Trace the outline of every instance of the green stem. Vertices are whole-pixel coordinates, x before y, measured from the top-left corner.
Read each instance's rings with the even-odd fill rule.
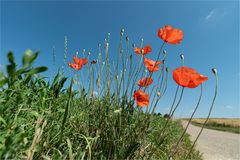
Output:
[[[203,88],[201,83],[201,89],[199,99],[195,108],[187,124],[187,125],[179,139],[175,147],[175,149],[172,155],[170,155],[170,157],[175,155],[177,151],[178,146],[182,140],[184,135],[185,135],[186,132],[190,124],[193,117],[199,106],[202,96],[202,92]]]
[[[203,130],[203,129],[205,126],[207,122],[208,121],[212,111],[217,95],[218,91],[218,77],[217,73],[213,71],[216,79],[215,93],[213,99],[209,112],[207,117],[203,125],[202,126],[202,127],[193,144],[191,148],[186,157],[186,159],[189,157],[195,145]]]

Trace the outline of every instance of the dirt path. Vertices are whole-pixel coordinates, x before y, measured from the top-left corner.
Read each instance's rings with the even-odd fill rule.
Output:
[[[219,131],[204,128],[203,132],[202,133],[197,142],[197,146],[196,146],[199,151],[203,153],[203,156],[205,160],[240,160],[240,134],[237,134]],[[190,124],[189,129],[188,127],[187,133],[190,134],[191,140],[192,141],[194,141],[196,137],[200,130],[200,127],[194,126]],[[183,126],[187,125],[187,121],[183,121]]]

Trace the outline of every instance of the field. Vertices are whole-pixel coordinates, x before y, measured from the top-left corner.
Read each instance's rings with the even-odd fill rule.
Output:
[[[235,133],[240,133],[240,119],[238,118],[212,118],[210,119],[209,119],[206,125],[206,129],[207,128],[218,130],[230,132]],[[205,119],[203,118],[197,118],[192,120],[192,124],[199,126],[204,123]]]

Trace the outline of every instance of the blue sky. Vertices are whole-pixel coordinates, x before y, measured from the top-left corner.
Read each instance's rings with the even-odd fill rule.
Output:
[[[149,58],[155,58],[162,42],[156,35],[157,30],[165,25],[171,25],[174,27],[182,29],[184,33],[184,39],[180,45],[166,45],[165,49],[169,52],[168,62],[168,66],[172,69],[180,66],[179,55],[184,52],[186,66],[194,68],[202,74],[208,76],[209,80],[204,85],[204,96],[196,116],[201,117],[206,117],[214,92],[214,76],[212,75],[211,68],[216,67],[219,73],[219,94],[211,117],[240,117],[239,105],[239,80],[240,76],[239,65],[239,1],[199,1],[195,2],[187,1],[155,1],[149,2],[140,1],[122,2],[118,1],[112,2],[88,1],[42,1],[1,1],[1,29],[0,33],[1,37],[0,42],[0,64],[3,66],[7,64],[6,53],[10,50],[14,51],[17,60],[20,64],[22,53],[28,48],[34,51],[40,50],[41,53],[35,65],[46,65],[50,69],[45,75],[51,77],[63,63],[64,40],[64,36],[67,35],[69,44],[68,47],[68,61],[77,51],[81,52],[84,48],[88,52],[92,53],[91,58],[97,58],[97,49],[98,43],[103,43],[109,31],[111,34],[111,44],[110,57],[115,58],[119,41],[119,32],[121,28],[125,28],[125,35],[129,35],[131,43],[139,44],[141,39],[144,38],[144,44],[150,44],[153,48],[153,52],[148,55]],[[186,89],[182,102],[177,111],[176,116],[184,117],[189,116],[197,101],[200,88],[193,89]],[[176,85],[171,79],[168,91],[159,105],[157,111],[163,113],[167,112],[172,101]],[[52,62],[52,48],[54,45],[56,49],[57,59],[56,58],[57,67],[54,68]]]

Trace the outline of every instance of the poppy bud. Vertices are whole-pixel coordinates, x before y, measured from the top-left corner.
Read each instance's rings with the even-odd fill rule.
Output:
[[[127,35],[126,37],[126,41],[129,41],[129,37]]]
[[[107,43],[107,39],[105,37],[104,42]]]
[[[123,36],[124,30],[125,29],[121,29],[120,34],[120,36]]]
[[[98,47],[101,47],[101,44],[99,42]]]
[[[148,70],[146,69],[144,71],[146,74]]]
[[[90,63],[92,64],[96,64],[97,62],[97,60],[94,60]]]
[[[83,53],[85,53],[85,49],[83,49]]]
[[[133,42],[132,47],[135,48],[135,44]]]
[[[88,52],[89,57],[91,54],[91,52]]]
[[[77,51],[76,53],[76,57],[77,57],[79,53]]]
[[[181,53],[180,57],[183,61],[184,59],[184,55],[182,54]]]
[[[162,60],[162,63],[165,64],[165,60]]]
[[[103,65],[105,65],[105,62],[102,62]]]
[[[157,93],[158,98],[159,97],[160,97],[161,94],[159,90]]]
[[[165,50],[163,50],[163,54],[166,55],[167,53],[167,51]]]
[[[141,49],[141,54],[144,54],[144,49]]]
[[[216,68],[212,68],[212,72],[216,75],[217,73],[217,69]]]
[[[170,71],[169,70],[168,66],[167,68],[166,66],[166,72]]]
[[[110,33],[108,33],[108,36],[110,36]]]
[[[133,55],[130,55],[130,59],[134,58],[133,57]]]

